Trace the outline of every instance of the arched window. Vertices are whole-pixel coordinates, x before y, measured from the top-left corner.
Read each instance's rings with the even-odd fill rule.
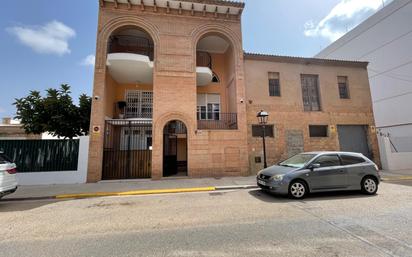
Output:
[[[212,83],[220,83],[220,80],[218,76],[214,71],[213,74]]]

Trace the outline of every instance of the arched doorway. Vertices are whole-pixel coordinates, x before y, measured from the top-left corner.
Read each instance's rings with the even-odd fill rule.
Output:
[[[167,123],[164,128],[163,135],[163,177],[178,176],[188,176],[187,162],[188,158],[187,149],[187,130],[186,125],[182,122],[178,120],[174,120]]]

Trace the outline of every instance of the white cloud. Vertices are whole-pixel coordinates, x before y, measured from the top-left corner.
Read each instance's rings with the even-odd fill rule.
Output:
[[[323,37],[329,39],[330,41],[334,41],[342,36],[347,32],[355,27],[366,18],[381,8],[383,4],[382,0],[343,0],[333,8],[328,15],[318,22],[314,22],[313,20],[307,21],[304,26],[304,34],[309,37]],[[388,2],[391,0],[384,0],[384,2]]]
[[[52,21],[42,26],[17,26],[6,29],[18,38],[21,43],[33,49],[35,52],[43,54],[53,54],[62,55],[70,53],[69,45],[68,40],[75,37],[76,33],[73,29],[58,21]]]
[[[91,55],[93,54],[89,55],[82,60],[81,65],[86,66],[94,66],[95,64],[95,55]]]

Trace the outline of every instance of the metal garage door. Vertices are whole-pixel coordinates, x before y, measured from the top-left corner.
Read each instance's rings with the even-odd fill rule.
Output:
[[[338,131],[340,146],[341,151],[356,152],[361,153],[370,158],[372,158],[371,153],[368,142],[367,135],[367,126],[351,125],[338,125]]]

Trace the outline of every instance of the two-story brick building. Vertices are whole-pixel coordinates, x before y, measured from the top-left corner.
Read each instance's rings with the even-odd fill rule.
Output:
[[[144,178],[158,179],[176,175],[193,177],[247,175],[261,168],[262,145],[260,135],[262,131],[257,125],[256,113],[262,109],[270,113],[267,135],[269,163],[274,163],[297,152],[313,150],[357,150],[374,157],[378,157],[367,72],[367,63],[291,57],[271,56],[244,53],[242,46],[241,19],[244,3],[218,0],[101,0],[99,15],[92,111],[88,177],[89,182],[105,179]]]

